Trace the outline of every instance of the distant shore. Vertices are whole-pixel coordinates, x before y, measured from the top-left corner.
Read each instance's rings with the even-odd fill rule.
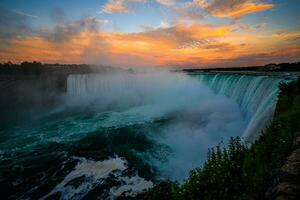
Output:
[[[296,62],[294,63],[287,63],[273,64],[269,64],[262,66],[258,66],[240,67],[236,67],[218,68],[207,68],[203,67],[199,68],[187,68],[180,71],[191,72],[300,72],[300,62]]]
[[[50,64],[38,62],[28,62],[26,61],[19,64],[15,64],[10,62],[4,63],[0,63],[0,75],[32,75],[37,76],[45,74],[47,75],[52,74],[59,74],[63,75],[74,74],[98,73],[113,72],[118,72],[123,71],[133,72],[133,69],[128,69],[128,70],[120,68],[109,66],[100,65],[80,64]],[[172,70],[170,71],[181,71],[191,73],[245,73],[249,74],[262,73],[271,73],[275,75],[283,72],[286,73],[300,73],[300,62],[293,63],[270,64],[262,66],[239,67],[217,68],[207,68],[203,67],[195,68],[191,68]]]

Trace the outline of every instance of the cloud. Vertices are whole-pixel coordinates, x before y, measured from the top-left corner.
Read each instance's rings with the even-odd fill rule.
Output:
[[[105,6],[104,4],[103,10],[104,12],[111,13],[125,13],[129,11],[125,4],[123,0],[110,0]]]
[[[263,22],[253,25],[243,25],[243,24],[238,26],[235,30],[234,28],[233,31],[237,31],[242,30],[250,31],[255,30],[255,31],[264,27],[266,24],[265,22]]]
[[[95,33],[100,31],[101,26],[110,23],[110,21],[105,19],[101,19],[91,16],[87,16],[75,21],[70,21],[65,14],[63,10],[58,8],[51,10],[50,14],[50,18],[54,23],[53,28],[45,28],[33,27],[31,21],[33,19],[37,19],[36,16],[32,16],[26,13],[20,12],[15,10],[11,10],[0,8],[0,36],[1,42],[0,47],[4,48],[10,45],[11,41],[15,38],[19,38],[34,37],[42,38],[49,41],[54,44],[55,43],[62,43],[66,42],[82,32],[86,32]]]
[[[285,31],[281,31],[279,32],[278,32],[274,35],[272,36],[275,38],[281,38],[283,40],[288,41],[295,42],[299,40],[300,40],[300,33],[298,32],[291,32]]]
[[[286,61],[295,61],[300,52],[299,45],[299,32],[288,32],[288,31],[272,34],[261,31],[257,32],[251,31],[262,27],[263,24],[242,25],[238,26],[234,25],[214,25],[201,24],[189,21],[162,21],[159,27],[147,27],[143,31],[134,33],[128,33],[106,32],[100,27],[110,21],[91,16],[72,21],[67,18],[62,10],[57,9],[51,12],[51,18],[54,22],[55,26],[49,29],[38,29],[32,30],[27,22],[31,18],[10,12],[9,18],[0,18],[1,27],[23,25],[29,28],[29,32],[14,32],[14,37],[9,37],[10,45],[3,45],[8,37],[0,37],[1,50],[0,61],[9,61],[20,62],[26,60],[38,60],[43,62],[58,63],[91,63],[124,67],[176,67],[227,66],[252,65],[255,63],[264,64],[271,60]],[[4,19],[14,19],[13,24],[6,24]],[[246,31],[236,31],[241,29]]]
[[[194,0],[194,3],[200,8],[204,10],[212,15],[216,17],[224,18],[225,17],[237,18],[248,14],[264,11],[273,8],[273,4],[260,2],[255,2],[251,0],[214,0],[210,1],[204,0]]]
[[[101,12],[112,13],[127,13],[131,11],[133,7],[137,4],[145,3],[148,1],[146,0],[109,0],[108,3],[103,6]]]
[[[208,55],[204,52],[210,52],[224,50],[225,44],[217,41],[220,38],[230,33],[230,28],[226,27],[216,27],[205,25],[193,24],[191,25],[182,23],[166,28],[155,28],[149,29],[143,32],[126,34],[124,33],[116,33],[97,31],[90,31],[76,28],[79,21],[66,25],[60,30],[55,29],[46,37],[30,37],[20,40],[16,38],[13,41],[13,45],[4,51],[2,59],[6,60],[10,57],[17,61],[24,60],[40,60],[44,62],[85,63],[98,63],[110,65],[134,67],[149,66],[168,66],[174,63],[187,61],[191,57],[196,55],[200,59],[204,58]],[[68,38],[64,38],[67,34]]]
[[[98,29],[101,24],[109,22],[105,20],[99,20],[94,17],[84,17],[86,18],[81,18],[81,19],[70,24],[62,23],[56,25],[53,30],[41,30],[43,36],[49,40],[57,43],[64,42],[68,40],[77,34],[83,31],[85,31],[96,32]]]
[[[214,66],[218,65],[223,67],[242,66],[259,66],[263,65],[268,64],[271,62],[273,63],[292,62],[299,62],[300,47],[296,45],[297,46],[293,46],[285,47],[285,52],[280,49],[276,49],[272,51],[260,52],[262,53],[249,52],[248,54],[242,55],[237,55],[236,57],[227,59],[222,59],[216,60],[216,62]]]
[[[180,49],[193,47],[192,48],[198,47],[211,42],[218,38],[223,36],[231,32],[231,28],[226,26],[222,26],[216,27],[207,25],[193,24],[190,25],[185,23],[178,23],[170,27],[163,27],[151,29],[147,29],[147,31],[135,34],[129,34],[136,39],[142,38],[148,41],[154,42],[159,41],[164,42],[164,44],[168,44],[170,47],[175,49],[178,48]]]
[[[3,8],[0,7],[0,37],[3,38],[7,38],[20,37],[33,34],[33,31],[31,26],[30,21],[33,17],[26,15],[25,14]]]
[[[162,0],[157,0],[156,2],[160,4],[162,6],[161,8],[164,13],[168,13],[172,15],[174,18],[174,15],[176,19],[174,21],[182,20],[197,21],[198,21],[204,18],[204,14],[205,14],[202,9],[199,9],[199,8],[195,3],[190,1],[186,2],[171,1],[167,0],[168,1]]]
[[[156,0],[157,3],[162,5],[165,6],[171,6],[176,4],[176,1],[174,0]]]
[[[67,23],[68,19],[63,9],[61,8],[53,8],[55,9],[51,9],[49,15],[50,19],[56,23],[58,24],[59,23]]]
[[[179,14],[181,18],[190,20],[195,21],[202,20],[204,18],[205,14],[201,9],[199,9],[196,4],[195,6],[195,2],[184,2],[186,3],[178,4],[174,7],[174,11],[178,13]]]
[[[54,9],[50,14],[51,19],[55,22],[55,25],[53,29],[42,29],[38,30],[39,34],[47,39],[52,42],[59,43],[67,41],[73,37],[74,36],[84,31],[89,32],[97,32],[99,31],[101,26],[110,22],[109,20],[101,19],[91,16],[83,17],[80,19],[76,21],[70,22],[64,13],[63,10],[59,9]]]
[[[167,21],[164,20],[160,22],[160,27],[163,28],[167,28],[171,27],[171,24]]]
[[[299,62],[300,46],[290,46],[285,48],[285,52],[280,49],[275,49],[272,51],[265,51],[257,53],[255,52],[248,52],[244,54],[239,53],[233,54],[229,54],[225,51],[220,52],[218,56],[214,56],[214,60],[208,59],[206,60],[201,58],[198,56],[190,56],[188,60],[179,60],[181,59],[176,60],[175,59],[173,63],[169,63],[169,65],[178,68],[204,68],[227,67],[239,67],[256,66],[260,66],[271,63],[294,62]]]
[[[1,50],[0,60],[7,61],[20,62],[24,60],[38,60],[43,62],[58,63],[91,63],[124,67],[214,67],[245,66],[266,64],[270,62],[294,62],[298,61],[300,52],[299,46],[286,38],[295,38],[299,33],[280,35],[276,34],[272,35],[267,34],[265,35],[249,34],[233,32],[226,27],[216,27],[201,25],[195,25],[179,24],[175,26],[167,28],[158,28],[138,33],[133,33],[127,34],[123,33],[101,32],[90,32],[86,31],[75,34],[64,43],[54,43],[46,38],[40,37],[13,38],[11,47]]]

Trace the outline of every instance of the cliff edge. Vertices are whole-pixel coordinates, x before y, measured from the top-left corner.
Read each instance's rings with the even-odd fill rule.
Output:
[[[295,136],[294,140],[291,154],[288,156],[285,163],[279,171],[279,172],[275,179],[274,184],[268,191],[267,194],[267,198],[271,200],[286,200],[284,199],[295,200],[300,199],[300,131],[298,131]]]

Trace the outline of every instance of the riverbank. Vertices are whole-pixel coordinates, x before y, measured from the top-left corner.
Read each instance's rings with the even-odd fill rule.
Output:
[[[272,199],[299,199],[299,170],[299,139],[296,134],[300,129],[299,118],[300,120],[300,80],[288,83],[280,85],[280,92],[274,117],[270,125],[259,138],[250,147],[243,142],[238,138],[232,138],[227,146],[218,146],[209,150],[207,159],[204,165],[192,171],[186,181],[182,185],[176,182],[166,181],[158,184],[148,192],[139,195],[133,199],[229,199],[263,199],[267,198]],[[127,199],[127,197],[123,197],[119,199]]]

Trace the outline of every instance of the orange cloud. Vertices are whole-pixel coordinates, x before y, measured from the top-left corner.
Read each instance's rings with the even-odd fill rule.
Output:
[[[103,11],[109,13],[123,13],[128,12],[128,8],[125,6],[124,1],[120,0],[111,0],[103,7]]]
[[[148,1],[146,0],[109,0],[107,4],[104,5],[102,11],[108,13],[128,13],[130,10],[132,6],[132,5],[140,3],[145,3]]]
[[[300,54],[300,47],[289,39],[299,37],[299,32],[269,35],[270,34],[245,33],[241,33],[234,31],[228,26],[214,26],[195,24],[190,25],[181,23],[169,28],[161,28],[151,29],[138,33],[123,33],[86,31],[80,32],[63,42],[55,42],[44,37],[34,37],[30,36],[26,37],[12,39],[9,46],[1,47],[0,60],[7,61],[20,62],[26,60],[36,60],[51,63],[91,63],[118,66],[131,67],[159,66],[163,67],[174,66],[188,67],[195,66],[207,66],[254,65],[255,63],[272,62],[277,59],[283,59],[292,60],[298,58]]]
[[[214,0],[210,2],[208,2],[204,0],[195,0],[194,2],[201,8],[203,9],[214,16],[222,18],[226,17],[237,18],[241,16],[253,13],[264,11],[273,8],[273,4],[253,2],[252,0],[225,0],[227,1],[221,0]]]

